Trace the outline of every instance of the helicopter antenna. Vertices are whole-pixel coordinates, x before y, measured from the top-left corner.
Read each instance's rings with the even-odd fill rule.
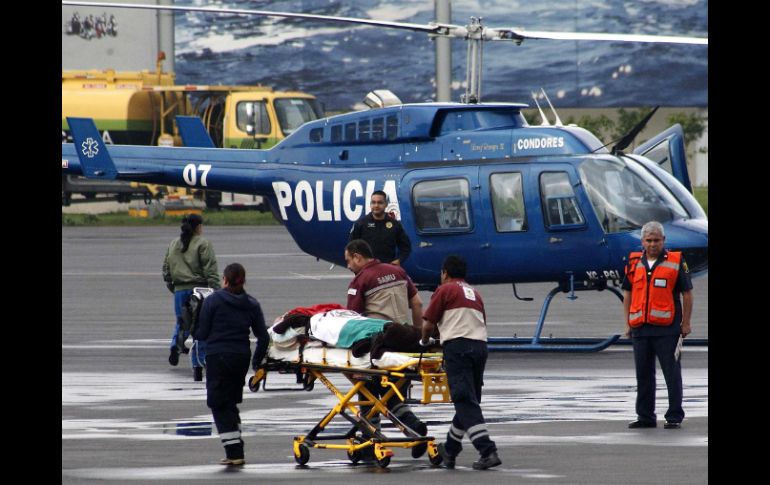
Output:
[[[541,88],[541,91],[543,95],[548,103],[555,117],[556,121],[554,126],[563,126],[563,124],[558,115],[558,114],[551,103],[549,98],[543,88]]]
[[[653,115],[658,110],[659,106],[655,106],[642,120],[638,123],[612,147],[611,152],[612,154],[617,155],[621,153],[625,148],[631,144],[634,139],[644,128]]]
[[[551,126],[548,120],[544,114],[537,100],[537,93],[533,92],[532,93],[532,97],[538,109],[542,121],[540,125],[541,126]]]

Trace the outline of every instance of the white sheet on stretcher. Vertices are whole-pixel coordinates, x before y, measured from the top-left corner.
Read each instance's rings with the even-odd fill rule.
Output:
[[[380,359],[372,359],[370,364],[370,357],[368,353],[360,357],[354,357],[350,349],[328,347],[316,346],[313,342],[309,342],[304,349],[302,362],[354,368],[371,368],[372,364],[378,368],[392,368],[401,366],[415,358],[404,354],[393,352],[384,352]],[[280,349],[271,344],[268,354],[273,359],[291,362],[299,362],[299,349]]]

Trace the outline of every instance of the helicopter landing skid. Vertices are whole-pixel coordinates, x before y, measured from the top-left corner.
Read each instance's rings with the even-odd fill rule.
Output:
[[[617,289],[605,286],[599,287],[575,287],[571,278],[570,288],[566,290],[564,285],[560,285],[551,290],[545,298],[534,335],[531,339],[527,338],[507,337],[488,337],[488,351],[493,352],[526,351],[535,352],[598,352],[617,342],[620,338],[620,334],[611,335],[605,339],[593,338],[549,338],[541,339],[541,335],[548,308],[553,298],[557,293],[571,291],[570,299],[575,299],[574,292],[578,291],[597,290],[595,291],[608,290],[615,294],[622,302],[624,297]]]

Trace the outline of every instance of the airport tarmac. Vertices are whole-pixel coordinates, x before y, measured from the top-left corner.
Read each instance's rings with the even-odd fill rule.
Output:
[[[482,406],[503,465],[484,472],[470,469],[477,455],[468,441],[455,471],[431,467],[426,457],[414,461],[407,450],[397,449],[388,469],[366,464],[351,465],[342,451],[311,449],[309,464],[299,467],[292,458],[292,438],[307,432],[337,401],[320,383],[310,392],[296,391],[293,375],[268,375],[267,391],[252,393],[245,389],[241,408],[247,464],[240,469],[227,469],[216,464],[223,453],[205,401],[205,385],[193,380],[188,358],[181,358],[178,368],[167,365],[168,343],[174,319],[172,298],[161,279],[161,264],[168,242],[179,234],[178,227],[62,227],[62,483],[90,483],[97,480],[121,483],[249,482],[256,483],[337,484],[343,481],[386,483],[646,484],[651,483],[708,483],[708,348],[684,347],[683,359],[685,423],[679,431],[661,427],[666,406],[665,384],[658,369],[658,429],[630,430],[626,424],[634,419],[635,380],[630,346],[614,346],[596,354],[491,353],[487,368]],[[351,272],[303,254],[282,227],[205,227],[204,234],[214,245],[221,271],[229,262],[240,261],[247,269],[247,290],[261,302],[268,323],[289,308],[324,302],[343,303]],[[573,302],[560,293],[553,301],[543,335],[557,337],[605,337],[622,329],[622,305],[612,293],[583,293]],[[486,304],[490,336],[531,336],[549,284],[518,285],[518,295],[535,297],[531,303],[514,299],[510,285],[480,286]],[[694,280],[693,338],[708,338],[708,275]],[[443,440],[454,410],[450,404],[433,404],[414,408],[439,442]],[[335,385],[347,382],[341,375],[330,375]],[[332,421],[332,428],[342,430],[346,425]],[[431,294],[421,293],[426,304]]]

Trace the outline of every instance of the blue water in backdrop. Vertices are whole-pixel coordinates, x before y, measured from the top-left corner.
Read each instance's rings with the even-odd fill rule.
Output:
[[[280,90],[301,90],[318,96],[328,110],[348,110],[360,103],[367,92],[376,89],[390,89],[405,102],[431,101],[435,90],[434,43],[423,33],[304,20],[195,13],[176,13],[176,81],[191,84],[264,84]],[[481,98],[485,101],[525,102],[531,104],[531,92],[544,88],[556,107],[708,106],[708,46],[698,46],[584,41],[529,40],[518,46],[510,42],[486,42]],[[515,27],[536,30],[627,33],[708,37],[708,0],[469,0],[452,1],[452,24],[467,25],[470,16],[482,16],[485,26]],[[331,0],[225,1],[177,0],[174,4],[300,12],[428,24],[434,17],[433,0]],[[464,91],[466,48],[464,40],[452,40],[452,99],[457,101]]]

